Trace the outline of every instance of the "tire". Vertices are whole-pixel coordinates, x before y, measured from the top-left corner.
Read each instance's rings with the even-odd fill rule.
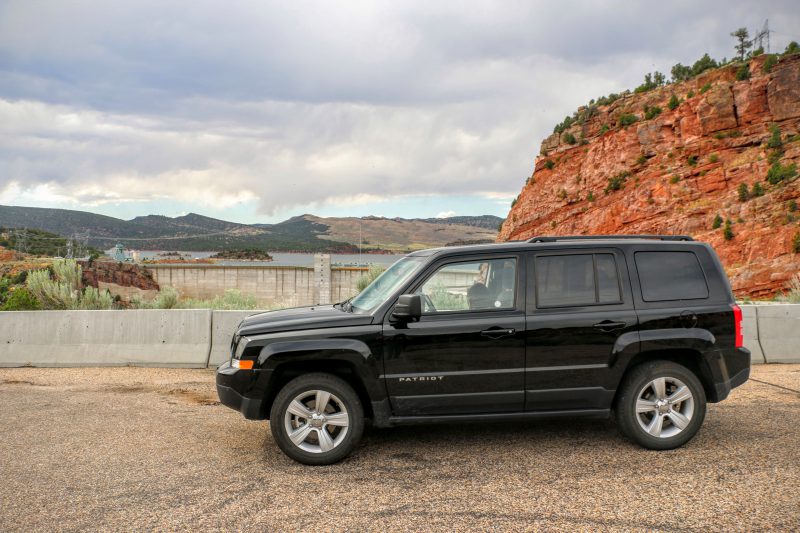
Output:
[[[696,434],[702,424],[706,411],[706,397],[702,384],[694,373],[685,367],[669,361],[652,361],[636,366],[626,377],[622,385],[616,406],[616,420],[621,432],[632,441],[646,448],[656,450],[667,450],[682,446]]]
[[[315,373],[300,376],[287,383],[278,393],[271,408],[270,425],[272,434],[277,444],[286,455],[298,462],[309,465],[326,465],[335,463],[347,457],[357,445],[363,433],[364,425],[363,407],[357,394],[347,382],[331,374]],[[317,409],[317,404],[325,402],[322,414]]]

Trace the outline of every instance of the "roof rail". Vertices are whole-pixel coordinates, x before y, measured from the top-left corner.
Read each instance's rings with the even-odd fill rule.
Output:
[[[582,235],[560,236],[539,236],[529,239],[527,243],[544,243],[562,241],[595,240],[633,239],[649,239],[667,241],[695,241],[691,236],[683,235],[652,235],[645,234],[641,235]]]

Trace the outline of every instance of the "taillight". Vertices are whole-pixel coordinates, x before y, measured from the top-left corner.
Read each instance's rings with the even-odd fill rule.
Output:
[[[735,330],[735,347],[738,348],[743,347],[743,342],[742,323],[743,317],[741,308],[735,304],[731,305],[734,314]]]

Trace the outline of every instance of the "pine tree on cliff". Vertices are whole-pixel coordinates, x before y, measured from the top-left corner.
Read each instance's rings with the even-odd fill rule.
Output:
[[[753,45],[753,41],[748,39],[749,35],[748,30],[744,27],[742,27],[731,33],[730,35],[738,40],[738,43],[735,48],[740,57],[740,61],[744,61],[746,55],[748,51]]]

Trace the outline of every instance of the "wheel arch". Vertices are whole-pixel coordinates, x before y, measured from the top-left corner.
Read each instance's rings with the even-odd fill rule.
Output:
[[[633,370],[635,368],[645,363],[656,361],[669,361],[683,366],[695,374],[702,385],[708,402],[713,403],[718,401],[713,374],[707,360],[699,350],[688,348],[675,348],[673,349],[662,349],[640,352],[629,361],[617,387],[612,406],[616,406],[623,384]]]

